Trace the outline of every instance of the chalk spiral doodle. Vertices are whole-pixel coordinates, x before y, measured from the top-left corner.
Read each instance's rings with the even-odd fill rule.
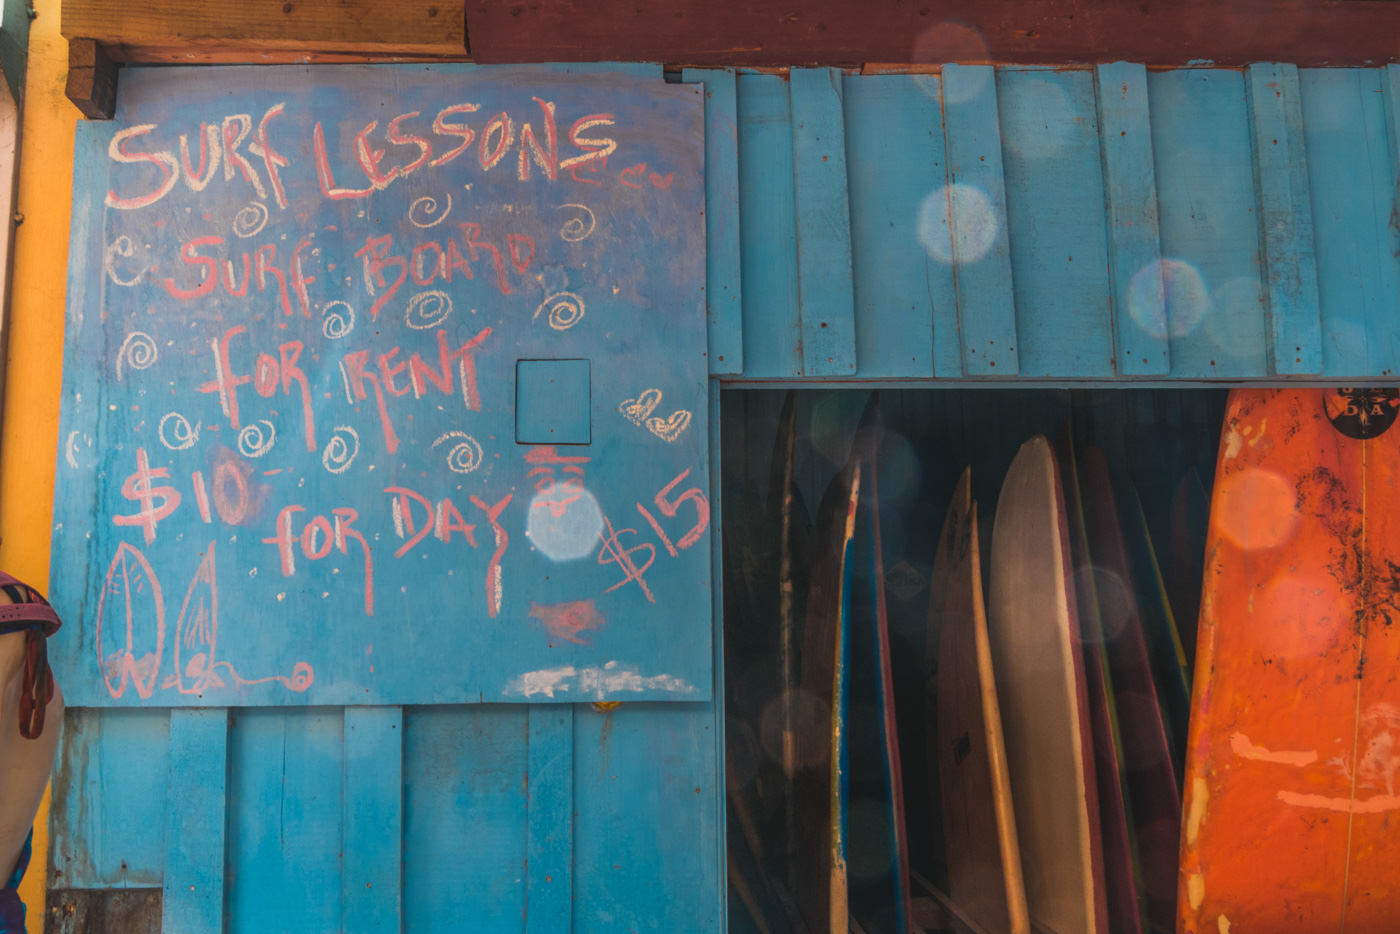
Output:
[[[431,196],[423,196],[413,201],[409,208],[408,217],[413,225],[420,228],[429,228],[441,223],[451,211],[452,205],[450,193],[445,196],[445,203],[440,212],[437,200]]]
[[[123,341],[116,358],[116,373],[118,380],[123,379],[123,366],[142,371],[154,364],[158,356],[158,351],[155,341],[150,335],[140,331],[132,331]]]
[[[323,335],[328,339],[335,340],[346,336],[353,331],[355,324],[355,313],[353,307],[343,300],[336,300],[327,303],[322,310],[323,319],[322,326]]]
[[[168,449],[174,451],[190,449],[198,440],[202,422],[192,427],[185,416],[180,413],[172,411],[162,416],[158,429],[158,435],[163,445]]]
[[[586,312],[583,300],[573,292],[561,291],[548,296],[538,307],[531,319],[536,320],[543,311],[548,310],[548,323],[551,328],[561,331],[569,329],[580,321]]]
[[[463,474],[470,473],[479,467],[484,457],[480,444],[470,435],[461,431],[449,431],[440,436],[431,446],[435,449],[446,442],[454,442],[448,451],[447,464],[452,471]]]
[[[351,466],[358,454],[360,445],[358,434],[350,425],[335,426],[331,437],[323,450],[322,459],[323,466],[333,474],[343,473]]]
[[[431,290],[416,294],[409,301],[405,317],[407,326],[412,329],[423,330],[438,326],[451,314],[453,307],[451,299],[445,292],[438,290]]]
[[[138,285],[145,275],[146,270],[144,264],[131,275],[124,277],[118,271],[118,260],[122,259],[131,260],[136,258],[136,246],[129,236],[121,234],[107,248],[104,260],[105,271],[112,282],[120,286],[129,287]],[[121,264],[131,267],[137,264]]]
[[[80,469],[78,458],[80,450],[80,444],[90,449],[92,445],[91,436],[75,429],[69,433],[65,445],[65,458],[69,466],[74,469]]]
[[[298,693],[306,691],[314,683],[314,672],[312,667],[308,662],[300,661],[294,664],[290,678],[280,677],[276,680],[282,681],[287,688]]]
[[[596,227],[596,216],[587,206],[575,203],[562,204],[560,209],[569,208],[574,208],[583,212],[583,216],[575,216],[566,221],[560,231],[561,238],[567,242],[577,242],[587,239],[594,231]]]
[[[244,426],[238,435],[238,450],[245,456],[251,458],[260,457],[269,452],[275,443],[276,435],[275,427],[269,420],[263,419]]]
[[[254,201],[245,206],[236,213],[232,225],[233,232],[240,238],[248,238],[260,233],[268,221],[269,213],[266,205],[262,202]]]

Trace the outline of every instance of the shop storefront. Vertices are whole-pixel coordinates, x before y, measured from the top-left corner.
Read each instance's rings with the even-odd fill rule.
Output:
[[[1221,548],[1307,558],[1294,541],[1328,508],[1356,522],[1307,547],[1325,556],[1377,528],[1398,365],[1400,67],[1358,38],[1394,17],[1368,3],[1348,34],[1254,36],[1246,16],[1175,48],[1107,41],[1039,51],[1000,14],[972,23],[941,16],[861,56],[775,29],[763,54],[659,30],[651,47],[600,37],[565,55],[556,18],[498,7],[413,10],[377,44],[312,18],[244,43],[143,23],[140,36],[64,5],[64,37],[41,5],[31,44],[6,399],[2,554],[16,574],[43,581],[67,621],[51,650],[68,702],[44,850],[48,930],[823,931],[847,914],[865,931],[1016,929],[1018,917],[1085,930],[1217,929],[1251,915],[1207,852],[1234,818],[1193,784],[1228,773],[1271,791],[1287,821],[1346,825],[1359,841],[1389,807],[1388,702],[1380,688],[1337,716],[1344,751],[1325,745],[1326,713],[1276,737],[1223,725],[1215,739],[1188,730],[1203,709],[1197,620],[1234,614],[1208,577],[1238,570]],[[1349,687],[1358,699],[1388,663],[1381,558],[1359,557],[1335,603],[1357,619]],[[1321,425],[1370,452],[1330,501],[1279,448]],[[1343,905],[1372,924],[1346,880],[1380,858],[1344,843],[1297,914]],[[1316,632],[1272,653],[1319,706],[1336,700],[1306,679],[1345,662]],[[1068,788],[1084,814],[1063,838],[1022,813],[1041,790]],[[1300,409],[1264,425],[1232,387],[1305,387]],[[977,691],[984,657],[1030,691],[1002,695],[1001,753]],[[945,808],[964,762],[988,769],[960,813],[993,816],[961,827]],[[1288,711],[1297,700],[1265,677],[1241,705]],[[1016,501],[1007,478],[1054,477],[1048,499]],[[1061,621],[1043,645],[1014,614]],[[1280,613],[1317,595],[1260,589]],[[1036,28],[1059,44],[1082,33],[1049,19]],[[1080,885],[1077,916],[1045,892]],[[1247,648],[1211,641],[1215,671]],[[1244,528],[1219,517],[1221,496],[1250,515]],[[982,615],[959,646],[947,627]],[[1035,719],[1067,696],[1058,724]]]

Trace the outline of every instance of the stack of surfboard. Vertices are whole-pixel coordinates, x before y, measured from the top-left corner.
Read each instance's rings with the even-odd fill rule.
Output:
[[[1101,451],[1062,444],[1059,453],[1040,435],[1023,444],[1007,473],[995,508],[986,604],[970,468],[956,489],[943,526],[931,581],[928,630],[930,661],[929,717],[937,724],[929,755],[938,771],[950,904],[975,927],[988,932],[1168,932],[1173,930],[1182,758],[1189,678],[1147,529],[1131,488],[1116,482]]]

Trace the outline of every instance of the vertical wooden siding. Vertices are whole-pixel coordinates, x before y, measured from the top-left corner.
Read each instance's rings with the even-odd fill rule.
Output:
[[[1140,65],[1118,63],[1083,69],[946,66],[941,74],[868,76],[795,68],[790,77],[742,73],[736,76],[738,244],[742,321],[711,332],[744,367],[712,365],[713,374],[763,380],[851,375],[856,378],[1221,379],[1292,377],[1386,380],[1400,365],[1400,270],[1395,179],[1400,158],[1400,66],[1375,69],[1300,69],[1284,64],[1148,72]],[[844,153],[832,154],[832,134],[844,134]],[[729,73],[690,71],[687,80],[725,76]],[[709,285],[734,290],[729,278]]]

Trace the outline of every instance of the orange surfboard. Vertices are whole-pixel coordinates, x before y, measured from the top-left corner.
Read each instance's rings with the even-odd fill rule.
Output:
[[[1396,931],[1400,921],[1400,569],[1400,393],[1394,389],[1244,389],[1233,391],[1227,406],[1210,515],[1186,779],[1178,911],[1180,932],[1250,931],[1367,934]]]

